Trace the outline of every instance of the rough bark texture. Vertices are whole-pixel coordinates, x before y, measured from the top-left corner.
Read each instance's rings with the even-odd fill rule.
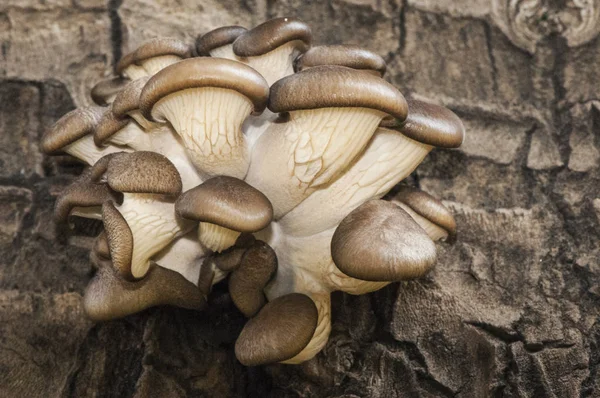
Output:
[[[446,0],[334,0],[309,2],[302,0],[179,0],[3,0],[0,7],[0,397],[168,396],[377,397],[600,397],[600,75],[600,1]],[[167,308],[151,310],[124,320],[93,325],[82,313],[81,294],[92,273],[86,256],[100,227],[95,222],[78,222],[75,231],[56,230],[50,218],[55,197],[82,169],[70,160],[43,157],[38,144],[42,132],[73,106],[89,103],[88,89],[107,74],[117,57],[147,38],[165,34],[188,39],[223,24],[252,26],[272,16],[296,15],[312,25],[318,43],[356,43],[376,51],[389,61],[388,78],[408,95],[445,104],[464,119],[469,134],[462,150],[435,150],[412,177],[421,188],[441,198],[456,214],[460,236],[455,246],[441,246],[437,268],[425,279],[388,287],[376,293],[358,297],[334,293],[332,337],[322,354],[304,365],[245,368],[234,359],[233,343],[244,322],[223,288],[218,289],[207,313],[198,313]]]

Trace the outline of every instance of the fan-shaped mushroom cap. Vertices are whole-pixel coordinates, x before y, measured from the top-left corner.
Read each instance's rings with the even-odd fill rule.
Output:
[[[332,257],[337,267],[346,274],[352,277],[369,281],[398,281],[417,277],[422,275],[430,269],[436,258],[436,250],[435,245],[422,228],[403,210],[396,205],[382,200],[374,200],[365,203],[352,212],[340,223],[333,236],[331,244]]]
[[[246,250],[241,260],[239,267],[232,272],[229,281],[229,291],[232,299],[237,308],[247,317],[252,317],[265,305],[266,299],[263,290],[274,274],[277,267],[277,256],[271,247],[262,241],[256,241],[254,245]]]
[[[354,69],[367,71],[381,77],[386,72],[386,63],[382,57],[370,51],[360,47],[352,45],[326,45],[322,46],[313,47],[298,58],[296,65],[298,71],[317,66],[326,65],[336,65],[348,67]]]
[[[456,222],[451,212],[440,201],[429,194],[416,188],[403,185],[393,197],[392,202],[400,206],[412,216],[415,220],[428,234],[434,241],[448,237],[452,239],[456,233]]]
[[[134,238],[131,230],[126,220],[112,202],[105,202],[102,207],[102,216],[111,259],[113,266],[120,276],[129,280],[133,279],[131,267],[134,242]]]
[[[102,259],[110,259],[110,250],[106,234],[103,230],[97,237],[94,242],[94,245],[92,251],[94,253]]]
[[[447,148],[456,148],[460,146],[464,139],[465,132],[463,124],[456,114],[445,107],[413,99],[408,99],[408,117],[403,121],[388,119],[384,119],[381,127],[392,128],[399,131],[406,136],[416,141],[433,146]]]
[[[93,101],[97,104],[101,106],[105,106],[113,102],[115,97],[130,81],[129,79],[121,77],[115,77],[101,81],[94,86],[91,91],[91,96]]]
[[[161,305],[171,305],[188,309],[202,310],[206,305],[206,300],[198,288],[176,272],[154,265],[148,272],[145,278],[139,281],[133,282],[126,281],[120,278],[111,267],[101,267],[86,289],[83,302],[85,312],[92,320],[99,321],[112,320],[136,313],[151,307]]]
[[[246,366],[254,366],[283,361],[291,358],[301,352],[311,339],[317,326],[318,312],[314,303],[306,294],[292,293],[275,299],[266,304],[256,316],[247,322],[236,342],[235,349],[236,356],[241,363]]]
[[[54,219],[57,224],[67,223],[70,216],[75,215],[87,218],[101,219],[101,207],[104,202],[109,201],[119,201],[118,194],[110,189],[104,184],[96,184],[91,181],[91,170],[87,169],[70,185],[66,188],[56,200],[54,210]]]
[[[214,224],[240,232],[254,232],[266,227],[272,221],[272,207],[265,195],[240,179],[226,176],[220,176],[209,179],[202,184],[182,194],[176,202],[176,209],[179,215],[184,218]]]
[[[188,58],[191,54],[190,46],[178,39],[172,38],[155,38],[144,43],[134,51],[124,56],[117,64],[116,69],[117,73],[124,75],[134,80],[143,76],[153,75],[165,67],[179,61],[184,58]]]
[[[127,84],[116,96],[112,105],[112,111],[116,118],[125,118],[129,114],[140,109],[140,98],[142,90],[150,78],[149,76],[140,78]]]
[[[235,56],[232,50],[232,43],[241,35],[248,31],[244,27],[233,25],[235,26],[225,26],[218,28],[198,37],[196,41],[196,51],[201,56],[207,56],[220,57],[234,59]],[[225,47],[229,47],[227,51],[222,51]]]

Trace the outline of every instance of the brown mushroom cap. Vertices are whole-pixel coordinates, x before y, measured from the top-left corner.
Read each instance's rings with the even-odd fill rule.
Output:
[[[244,327],[237,340],[235,346],[236,357],[244,366],[254,366],[283,361],[293,357],[302,351],[310,341],[317,327],[318,315],[317,307],[311,298],[303,294],[293,293],[278,298],[266,304],[254,318],[250,319]]]
[[[152,77],[145,86],[140,99],[142,115],[148,119],[156,121],[152,116],[152,109],[159,100],[169,95],[185,89],[208,87],[214,87],[233,90],[237,91],[249,98],[253,102],[255,112],[261,113],[266,106],[269,93],[269,86],[263,77],[254,69],[242,63],[227,59],[219,58],[200,57],[181,61],[165,68]]]
[[[196,50],[199,56],[209,56],[211,50],[233,43],[239,36],[247,32],[247,28],[235,25],[233,26],[225,26],[218,28],[198,37],[196,41]]]
[[[42,151],[47,154],[55,154],[61,152],[63,148],[71,144],[89,134],[93,133],[104,112],[104,108],[97,106],[88,106],[90,107],[78,108],[66,114],[57,121],[52,128],[45,133],[42,139],[41,146]]]
[[[127,222],[121,214],[116,208],[112,202],[105,202],[102,207],[102,217],[113,266],[120,276],[127,279],[132,280],[133,278],[131,271],[131,264],[133,252],[133,235]]]
[[[206,301],[203,295],[195,285],[188,281],[180,273],[155,265],[148,272],[143,280],[133,282],[122,280],[111,267],[100,266],[99,270],[86,289],[84,296],[84,310],[91,319],[97,321],[103,321],[115,319],[139,312],[150,307],[161,305],[170,305],[190,309],[200,310],[206,306]]]
[[[57,224],[67,223],[72,210],[76,207],[91,207],[100,206],[107,201],[120,201],[119,194],[113,191],[104,184],[97,184],[91,181],[91,169],[86,169],[73,183],[66,188],[56,200],[54,210],[54,219]]]
[[[112,112],[117,119],[125,118],[129,112],[139,110],[140,106],[140,98],[142,90],[145,85],[150,78],[149,76],[134,80],[125,86],[122,91],[119,92],[112,103]]]
[[[143,61],[150,58],[169,55],[174,55],[183,58],[188,58],[191,54],[190,46],[181,40],[173,38],[155,38],[144,43],[134,51],[121,58],[116,67],[116,71],[119,75],[129,66],[133,64],[138,64]]]
[[[102,231],[97,237],[94,242],[94,245],[92,251],[94,253],[101,259],[110,259],[110,250],[107,237],[105,231]]]
[[[101,81],[94,86],[91,91],[91,96],[93,101],[100,106],[104,106],[108,105],[110,98],[118,94],[130,81],[129,79],[121,77],[113,77],[115,78],[108,79]]]
[[[229,281],[229,290],[232,300],[238,309],[247,317],[252,317],[265,305],[266,299],[263,290],[276,271],[277,267],[277,257],[273,249],[267,243],[260,241],[256,241],[254,245],[246,250],[241,260],[239,267],[232,272]]]
[[[456,233],[456,222],[452,214],[447,207],[443,205],[441,201],[425,192],[413,187],[402,185],[397,193],[394,195],[393,200],[401,202],[414,211],[414,212],[447,231],[449,237],[452,238]]]
[[[105,111],[101,119],[100,119],[94,132],[94,142],[97,146],[101,146],[105,145],[108,140],[114,135],[122,129],[126,127],[126,125],[132,121],[127,119],[117,118],[110,107],[105,109]]]
[[[108,168],[110,161],[113,157],[124,153],[122,152],[114,152],[116,153],[111,153],[104,156],[97,161],[94,165],[90,167],[90,180],[95,183],[104,182],[105,178],[105,174]]]
[[[370,51],[360,47],[352,45],[326,45],[322,46],[313,47],[297,59],[297,70],[300,71],[306,68],[324,65],[337,65],[359,70],[365,70],[372,71],[382,77],[386,70],[386,63],[382,57]]]
[[[384,119],[381,124],[382,127],[391,128],[416,141],[433,146],[447,148],[456,148],[460,146],[464,139],[465,132],[463,124],[456,114],[445,107],[413,99],[408,99],[408,117],[403,121],[399,121],[388,118]]]
[[[106,171],[106,179],[109,186],[115,191],[127,193],[141,193],[158,194],[176,196],[180,194],[182,190],[182,183],[181,178],[176,168],[167,158],[160,154],[148,151],[139,151],[130,153],[122,153],[112,157],[109,161]]]
[[[271,86],[268,108],[274,112],[284,112],[331,107],[361,107],[379,110],[401,120],[406,118],[408,108],[405,98],[394,86],[377,76],[361,72],[347,67],[326,65],[313,67],[281,79]]]
[[[296,18],[284,17],[269,20],[261,24],[239,36],[233,43],[233,50],[236,55],[243,57],[259,56],[269,52],[279,47],[288,42],[297,41],[301,52],[304,52],[310,45],[312,38],[310,27],[303,22]]]
[[[198,186],[182,194],[178,199],[175,205],[177,213],[183,218],[211,223],[240,232],[255,232],[264,228],[271,222],[273,215],[273,208],[267,197],[261,192],[239,179],[227,176],[219,176],[210,179]]]
[[[336,266],[343,272],[352,277],[368,281],[398,281],[421,276],[431,268],[436,258],[436,248],[434,243],[425,232],[412,218],[408,213],[395,204],[381,200],[373,200],[364,203],[344,218],[334,233],[331,244],[332,257]]]

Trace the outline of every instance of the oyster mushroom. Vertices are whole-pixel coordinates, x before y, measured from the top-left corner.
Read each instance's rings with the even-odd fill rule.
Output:
[[[269,20],[242,34],[233,42],[233,53],[259,72],[267,81],[271,85],[283,77],[293,74],[293,61],[298,55],[305,52],[310,46],[312,35],[310,28],[298,18],[282,17]]]
[[[121,77],[115,77],[101,81],[94,86],[91,91],[91,97],[94,102],[98,105],[102,106],[106,106],[112,103],[115,97],[130,81],[129,79]]]
[[[191,56],[191,50],[189,46],[180,40],[173,38],[155,38],[144,43],[134,51],[126,55],[117,63],[116,68],[117,73],[130,79],[135,80],[147,76],[152,76],[164,68],[177,62],[183,59]]]
[[[341,66],[317,66],[280,80],[271,87],[268,107],[274,112],[289,112],[289,121],[273,124],[260,138],[253,149],[251,165],[246,178],[248,183],[262,191],[273,203],[275,219],[279,219],[299,204],[314,191],[335,181],[364,149],[383,118],[389,114],[402,121],[407,115],[407,103],[400,92],[381,78]]]
[[[200,222],[198,237],[200,242],[214,252],[220,252],[233,246],[242,232],[253,233],[266,227],[272,220],[272,207],[268,199],[259,191],[237,178],[225,176],[211,178],[200,185],[182,194],[177,201],[175,206],[178,214],[183,218]]]
[[[250,67],[235,61],[219,58],[203,58],[185,60],[166,68],[151,78],[142,91],[140,100],[142,114],[151,121],[169,121],[182,140],[192,161],[198,170],[208,177],[218,175],[227,175],[242,179],[246,174],[250,158],[247,145],[241,127],[245,118],[253,112],[260,113],[265,108],[268,96],[268,86],[263,77]]]
[[[208,56],[235,60],[239,60],[237,56],[233,53],[233,42],[241,35],[248,31],[244,27],[233,25],[235,26],[226,26],[218,28],[198,37],[196,41],[196,50],[199,56]]]
[[[311,48],[297,59],[296,64],[297,71],[301,71],[311,67],[323,65],[338,65],[364,71],[381,77],[385,74],[386,68],[386,63],[382,57],[366,49],[352,45],[325,45]]]

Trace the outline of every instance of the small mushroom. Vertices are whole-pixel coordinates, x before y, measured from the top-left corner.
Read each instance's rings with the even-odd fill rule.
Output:
[[[436,259],[436,246],[426,233],[406,212],[396,205],[386,201],[374,200],[365,203],[345,217],[334,233],[331,244],[331,254],[336,266],[344,273],[352,277],[368,281],[399,281],[419,277],[429,271]]]
[[[84,296],[83,303],[86,314],[94,321],[104,321],[121,318],[141,311],[148,308],[161,305],[170,305],[188,309],[201,310],[206,306],[206,300],[201,291],[177,272],[155,265],[148,270],[144,279],[132,282],[121,279],[113,268],[109,266],[100,266],[96,274],[87,287]]]
[[[104,112],[103,108],[96,106],[89,106],[91,107],[78,108],[66,114],[57,121],[52,128],[45,133],[42,139],[42,151],[47,154],[57,154],[62,152],[67,153],[81,160],[89,165],[93,165],[97,160],[106,155],[112,153],[127,150],[116,146],[97,147],[94,142],[93,133]]]
[[[317,326],[318,316],[317,308],[311,298],[303,294],[293,293],[276,298],[265,305],[255,317],[250,319],[244,327],[237,340],[235,346],[236,357],[244,366],[255,366],[288,360],[300,353],[307,345],[311,339]]]
[[[384,75],[386,70],[386,63],[382,57],[370,51],[360,47],[352,45],[325,45],[311,48],[297,59],[296,64],[297,71],[301,71],[311,67],[326,65],[337,65],[359,70],[374,74],[380,77]]]
[[[191,50],[189,46],[180,40],[173,38],[155,38],[144,43],[134,51],[126,55],[117,63],[116,72],[121,75],[129,78],[133,80],[148,76],[152,76],[164,68],[177,62],[183,59],[191,56]]]
[[[178,214],[184,219],[199,221],[199,241],[212,251],[221,252],[233,246],[242,232],[252,233],[265,228],[272,220],[273,209],[269,201],[262,193],[243,181],[233,177],[221,176],[211,178],[200,185],[182,194],[176,202],[175,207]]]
[[[199,56],[207,56],[237,60],[239,59],[233,52],[233,42],[241,35],[248,31],[244,27],[233,25],[235,26],[225,26],[218,28],[198,37],[196,41],[196,50]]]
[[[297,18],[282,17],[269,20],[242,34],[233,42],[233,52],[245,62],[258,71],[267,81],[270,86],[280,79],[294,73],[293,62],[298,55],[305,52],[310,46],[312,35],[310,28]]]
[[[182,140],[194,165],[206,176],[225,175],[242,178],[246,175],[249,162],[248,148],[241,127],[245,118],[253,112],[260,113],[265,108],[268,96],[268,86],[264,79],[253,69],[241,63],[227,59],[202,57],[185,60],[166,68],[151,78],[143,89],[140,100],[142,113],[147,119],[155,121],[169,121]]]
[[[296,206],[317,189],[329,184],[339,176],[365,148],[382,119],[388,114],[403,120],[407,114],[407,104],[401,92],[379,77],[341,66],[317,66],[280,80],[271,87],[268,107],[274,112],[288,112],[289,121],[273,124],[260,138],[253,149],[252,160],[246,179],[249,184],[262,191],[273,203],[276,219],[280,218]]]
[[[99,147],[111,144],[128,147],[137,151],[145,151],[153,149],[149,135],[135,122],[128,118],[117,118],[113,111],[112,106],[105,109],[104,113],[100,120],[94,133],[94,142]]]
[[[140,98],[143,88],[151,77],[147,76],[148,77],[143,77],[129,83],[116,95],[112,105],[112,111],[116,119],[127,119],[128,116],[135,120],[143,129],[150,130],[158,126],[157,124],[151,122],[142,115],[140,109]]]
[[[448,239],[452,241],[455,237],[456,233],[456,222],[451,212],[437,199],[425,192],[413,187],[402,185],[393,197],[391,202],[396,204],[402,208],[423,228],[433,241],[444,240]]]
[[[91,96],[93,101],[98,105],[103,106],[107,106],[113,102],[115,97],[130,81],[129,79],[121,77],[115,77],[101,81],[94,86],[91,91]]]

